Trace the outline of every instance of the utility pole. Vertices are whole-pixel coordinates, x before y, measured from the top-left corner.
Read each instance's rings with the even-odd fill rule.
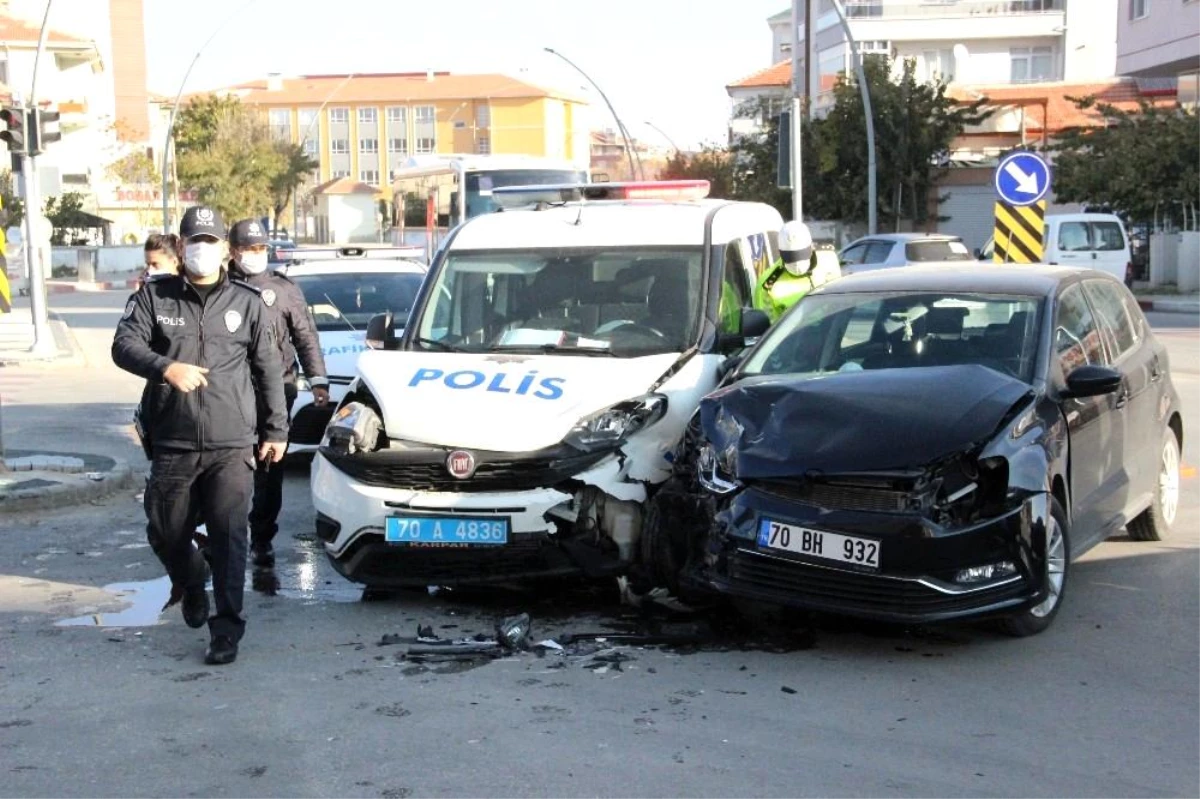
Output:
[[[807,105],[807,119],[812,119],[813,110],[815,106],[813,99],[812,75],[814,70],[813,57],[813,43],[815,36],[815,31],[813,25],[813,0],[805,0],[804,77],[804,94]]]
[[[864,110],[867,137],[868,159],[868,235],[875,235],[877,231],[877,180],[875,135],[873,113],[869,89],[863,64],[863,56],[854,38],[843,7],[841,0],[831,0],[842,27],[850,49],[860,89]]]
[[[791,157],[792,215],[794,220],[803,222],[802,162],[802,115],[799,40],[799,26],[801,17],[800,4],[808,5],[807,0],[792,0],[791,9],[791,82],[790,142],[786,145],[790,148]],[[811,33],[806,27],[806,41],[811,38]],[[782,141],[779,146],[785,146]]]

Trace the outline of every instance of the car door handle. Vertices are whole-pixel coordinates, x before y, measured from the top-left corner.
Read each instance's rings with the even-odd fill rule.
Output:
[[[1156,357],[1151,364],[1150,377],[1151,382],[1158,382],[1162,377],[1162,373],[1159,361]]]
[[[1114,408],[1122,408],[1128,403],[1130,396],[1129,392],[1127,388],[1122,388],[1119,394],[1117,395]]]

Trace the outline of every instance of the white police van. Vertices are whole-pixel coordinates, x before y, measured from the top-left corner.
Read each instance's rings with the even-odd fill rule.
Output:
[[[766,316],[750,308],[756,268],[772,261],[781,215],[767,204],[709,200],[706,180],[508,188],[495,190],[501,211],[469,220],[454,230],[436,256],[402,336],[394,339],[387,316],[373,318],[353,384],[326,431],[310,474],[317,533],[336,569],[351,580],[378,587],[493,583],[580,572],[596,576],[622,573],[637,560],[645,499],[669,474],[671,453],[702,396],[716,387],[724,361],[767,328]]]
[[[385,311],[392,311],[396,330],[401,333],[427,270],[420,247],[385,247],[371,248],[344,246],[333,248],[310,248],[291,251],[288,262],[277,270],[298,285],[304,295],[317,332],[329,382],[330,404],[322,408],[314,405],[308,376],[300,374],[290,422],[289,454],[315,451],[337,404],[343,399],[355,374],[358,355],[365,350],[366,326],[370,319]]]

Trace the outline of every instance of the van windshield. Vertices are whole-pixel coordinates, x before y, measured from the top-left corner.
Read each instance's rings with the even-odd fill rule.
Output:
[[[608,247],[450,252],[436,276],[414,334],[418,348],[481,352],[524,351],[628,357],[682,351],[693,342],[699,328],[702,269],[702,248]]]

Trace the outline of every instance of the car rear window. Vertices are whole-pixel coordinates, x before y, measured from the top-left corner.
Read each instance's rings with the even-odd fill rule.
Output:
[[[906,244],[906,260],[910,262],[956,261],[964,261],[973,260],[970,251],[961,240],[935,240],[931,241],[914,241]]]

